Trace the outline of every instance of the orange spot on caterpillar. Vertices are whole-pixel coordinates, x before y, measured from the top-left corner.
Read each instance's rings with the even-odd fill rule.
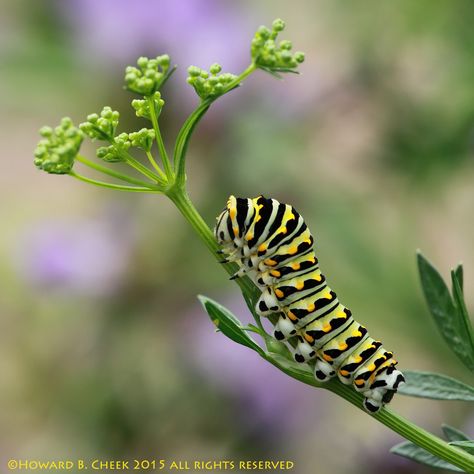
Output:
[[[276,294],[277,298],[283,298],[284,296],[284,295],[283,291],[282,291],[278,289],[275,290],[275,296]]]
[[[309,342],[311,345],[314,341],[314,338],[308,334],[306,333],[305,332],[304,337],[308,343]]]

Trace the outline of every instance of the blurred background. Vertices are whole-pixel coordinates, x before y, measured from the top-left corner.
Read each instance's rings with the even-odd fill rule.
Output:
[[[0,175],[0,281],[0,458],[70,458],[287,459],[295,462],[295,472],[374,473],[425,473],[431,471],[387,453],[401,438],[332,394],[298,384],[216,332],[195,297],[203,293],[232,308],[243,321],[250,317],[237,290],[169,202],[160,196],[126,194],[94,188],[64,176],[49,176],[34,169],[32,155],[42,124],[56,125],[65,114],[77,123],[106,104],[121,111],[121,131],[147,126],[133,115],[130,94],[122,89],[123,69],[141,55],[169,53],[180,68],[162,91],[167,104],[160,120],[168,145],[198,101],[185,81],[187,65],[206,67],[218,60],[226,71],[238,73],[249,63],[249,42],[256,28],[281,16],[288,24],[283,36],[308,55],[299,76],[286,76],[282,82],[258,71],[239,89],[216,103],[197,129],[188,154],[190,195],[210,226],[230,195],[255,196],[261,193],[292,204],[303,214],[315,236],[323,270],[346,305],[399,359],[401,368],[438,371],[470,382],[436,330],[424,302],[416,272],[415,251],[419,247],[447,279],[450,268],[464,261],[467,304],[474,311],[473,181],[474,115],[474,6],[471,1],[433,2],[427,0],[353,3],[324,0],[281,1],[143,0],[0,1],[0,94],[3,171]],[[391,406],[411,420],[439,435],[442,421],[474,434],[474,413],[467,403],[427,401],[396,396]],[[94,147],[87,145],[84,153],[93,158]]]

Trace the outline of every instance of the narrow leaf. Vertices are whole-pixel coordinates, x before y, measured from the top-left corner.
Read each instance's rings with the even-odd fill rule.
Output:
[[[445,461],[433,455],[424,449],[408,441],[398,444],[391,448],[390,452],[397,455],[401,456],[432,467],[458,472],[465,472],[460,469]]]
[[[447,439],[452,442],[457,441],[469,441],[470,438],[465,434],[461,431],[451,426],[446,424],[442,424],[442,429]]]
[[[474,440],[467,440],[463,441],[458,441],[450,442],[449,444],[460,448],[472,455],[474,455]]]
[[[440,374],[430,372],[414,371],[403,371],[406,380],[406,384],[401,385],[398,390],[401,394],[409,396],[441,400],[451,400],[474,401],[474,388],[464,383],[450,377]]]
[[[318,385],[317,381],[309,367],[306,365],[296,363],[279,354],[275,353],[267,353],[265,357],[267,360],[284,372],[292,377],[311,385]]]
[[[430,311],[441,334],[451,349],[466,366],[472,371],[474,371],[474,348],[471,343],[471,336],[467,337],[466,332],[466,322],[464,316],[462,315],[453,301],[447,286],[436,269],[418,251],[417,258],[421,282],[424,294]]]
[[[469,362],[474,361],[474,337],[472,325],[468,314],[463,295],[462,284],[458,279],[456,272],[452,270],[451,274],[453,290],[453,296],[457,311],[457,317],[460,335],[462,339],[461,344],[466,347],[470,357],[466,360],[468,361],[463,360],[466,366],[472,370]],[[461,278],[462,280],[462,273]]]
[[[218,303],[204,296],[198,296],[201,303],[213,322],[219,330],[233,341],[248,347],[263,355],[264,352],[247,333],[243,328],[242,323],[227,309]]]
[[[463,267],[461,263],[456,267],[456,268],[454,271],[455,274],[460,286],[460,287],[463,292]]]

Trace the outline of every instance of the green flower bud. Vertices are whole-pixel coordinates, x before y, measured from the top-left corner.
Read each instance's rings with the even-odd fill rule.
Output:
[[[129,136],[132,146],[140,148],[148,152],[151,150],[152,145],[155,138],[155,133],[153,129],[143,128],[137,132],[130,133]]]
[[[278,44],[275,42],[279,32],[283,31],[285,27],[285,23],[280,19],[276,19],[273,23],[271,32],[267,27],[260,27],[257,31],[251,43],[251,54],[253,61],[257,67],[277,75],[282,72],[296,72],[298,65],[304,61],[304,54],[300,52],[295,53],[291,53],[292,45],[291,41],[287,40],[280,41]]]
[[[274,32],[280,32],[284,30],[286,25],[285,26],[285,22],[281,19],[275,19],[272,24],[272,28]]]
[[[87,121],[80,124],[79,127],[83,133],[90,137],[93,140],[111,141],[114,137],[119,121],[119,111],[113,111],[109,106],[105,106],[101,111],[100,116],[96,114],[91,114],[87,116]]]
[[[226,86],[232,82],[238,76],[228,73],[219,74],[222,69],[219,64],[216,63],[210,66],[210,71],[203,70],[195,66],[191,66],[187,69],[189,75],[187,79],[188,84],[192,85],[200,98],[204,100],[210,98],[215,98],[224,93]]]
[[[62,118],[60,125],[53,130],[51,127],[42,127],[39,134],[44,138],[39,141],[34,153],[35,158],[34,162],[37,167],[49,173],[56,174],[66,174],[71,171],[76,157],[78,153],[84,136],[80,129],[75,128],[70,118]]]
[[[148,100],[144,99],[135,99],[130,103],[135,110],[137,116],[149,119],[151,119],[149,104]],[[153,95],[153,100],[155,108],[155,112],[157,117],[160,115],[165,102],[161,97],[160,92],[156,91]]]
[[[126,88],[131,91],[147,97],[153,95],[170,75],[172,71],[170,68],[170,57],[167,55],[163,55],[152,59],[145,57],[140,57],[137,61],[138,68],[129,65],[125,70],[125,74],[124,79]]]

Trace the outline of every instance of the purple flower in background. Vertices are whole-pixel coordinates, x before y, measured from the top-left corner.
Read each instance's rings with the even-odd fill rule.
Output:
[[[82,49],[89,55],[96,55],[102,59],[105,57],[123,63],[131,61],[142,55],[154,56],[166,52],[180,67],[183,76],[188,65],[195,64],[202,67],[208,67],[211,63],[219,61],[225,69],[238,70],[246,66],[250,58],[249,49],[249,37],[256,25],[249,25],[244,14],[234,2],[224,2],[217,0],[141,0],[137,2],[126,0],[72,0],[68,2],[58,2],[58,6],[71,25]]]
[[[133,246],[133,239],[128,228],[127,222],[116,222],[112,219],[76,219],[66,218],[62,220],[43,221],[32,228],[26,230],[26,234],[20,239],[19,256],[20,273],[33,287],[46,288],[77,294],[100,295],[110,294],[119,287],[129,263]]]
[[[215,328],[209,320],[207,325],[202,319],[207,317],[200,306],[186,318],[179,332],[185,335],[190,361],[196,365],[196,369],[239,403],[242,409],[241,419],[248,425],[259,430],[284,436],[288,430],[310,428],[318,419],[318,413],[323,413],[326,394],[321,390],[315,390],[290,378],[261,358],[251,350],[230,340],[222,334],[216,333]],[[251,317],[245,303],[239,299],[223,303],[244,323],[251,322]],[[268,428],[280,428],[285,431],[273,430]],[[242,315],[249,315],[245,321]],[[259,342],[258,336],[252,336]]]

